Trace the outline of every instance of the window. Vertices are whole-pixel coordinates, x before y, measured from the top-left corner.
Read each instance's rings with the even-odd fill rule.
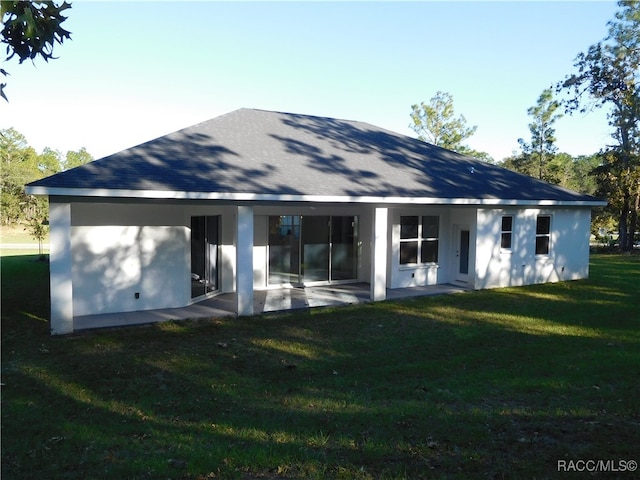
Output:
[[[550,229],[551,217],[547,215],[543,216],[542,215],[537,217],[536,228],[536,240],[535,255],[546,255],[549,253],[550,245]]]
[[[436,263],[438,259],[439,216],[401,216],[400,221],[400,264],[419,264]]]
[[[512,246],[513,216],[503,216],[501,226],[501,249],[506,250],[511,250]]]
[[[217,290],[219,288],[218,281],[218,259],[219,237],[219,216],[192,216],[191,221],[191,298],[195,298]]]

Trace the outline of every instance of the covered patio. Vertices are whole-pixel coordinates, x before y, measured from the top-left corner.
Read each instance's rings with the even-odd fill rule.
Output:
[[[78,316],[74,317],[74,331],[100,328],[139,325],[174,320],[197,319],[236,316],[236,293],[224,293],[185,307],[177,308]],[[258,290],[254,292],[254,314],[321,307],[366,303],[370,302],[370,285],[365,283],[277,289]],[[394,300],[411,297],[430,296],[462,292],[469,290],[466,286],[451,284],[439,284],[441,285],[423,286],[407,288],[387,289],[387,300]]]

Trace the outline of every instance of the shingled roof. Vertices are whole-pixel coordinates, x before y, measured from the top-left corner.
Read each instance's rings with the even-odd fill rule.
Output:
[[[241,200],[393,202],[398,203],[529,204],[560,204],[603,205],[598,199],[559,187],[362,122],[250,109],[240,109],[153,140],[73,169],[29,184],[27,190],[31,194],[110,197],[191,198]]]

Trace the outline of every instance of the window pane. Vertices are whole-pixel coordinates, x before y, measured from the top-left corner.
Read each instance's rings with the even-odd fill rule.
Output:
[[[304,216],[302,219],[301,234],[302,240],[301,244],[302,250],[301,255],[302,259],[300,272],[304,281],[325,281],[329,279],[329,241],[330,237],[329,216]]]
[[[536,238],[536,252],[535,250],[536,255],[544,255],[549,253],[549,237],[547,236],[539,236],[537,237]]]
[[[196,217],[191,217],[191,297],[194,298],[206,294],[205,257],[206,234],[205,225],[205,216],[198,216]]]
[[[418,216],[401,216],[401,239],[409,239],[418,237]]]
[[[268,284],[297,283],[299,280],[299,266],[300,260],[299,256],[300,216],[269,216],[269,269]]]
[[[423,216],[422,219],[423,223],[422,238],[438,238],[439,217],[435,216]]]
[[[511,245],[512,235],[511,233],[502,233],[501,238],[501,248],[504,249],[511,249]]]
[[[549,234],[550,232],[550,221],[551,217],[549,216],[538,216],[537,220],[536,229],[536,234]]]
[[[512,225],[513,217],[509,216],[503,216],[502,219],[502,231],[505,232],[511,232],[512,230]]]
[[[418,259],[418,241],[414,242],[402,242],[400,245],[400,264],[413,264],[417,263]]]
[[[340,280],[353,279],[357,278],[357,224],[356,217],[350,216],[336,216],[331,219],[332,224],[331,229],[331,280]]]
[[[438,260],[438,240],[428,240],[428,241],[422,241],[421,260],[422,263],[436,263]]]
[[[460,236],[459,265],[459,273],[465,275],[469,273],[469,266],[470,244],[470,231],[465,229],[459,230]]]

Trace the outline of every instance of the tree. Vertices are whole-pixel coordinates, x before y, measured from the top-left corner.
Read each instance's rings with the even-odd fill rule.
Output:
[[[61,153],[46,146],[40,155],[28,143],[25,137],[14,128],[0,130],[0,160],[1,220],[3,224],[36,222],[41,226],[46,219],[48,207],[47,198],[26,195],[24,186],[28,183],[58,172],[64,169],[86,163],[94,159],[84,147],[76,151],[68,151],[64,162]],[[32,231],[39,232],[40,226],[32,227]]]
[[[68,18],[61,14],[66,9],[71,8],[70,4],[64,2],[60,5],[50,1],[0,1],[0,14],[4,27],[1,32],[2,39],[1,43],[7,44],[7,61],[17,55],[20,64],[27,59],[33,60],[40,55],[47,63],[49,59],[54,59],[53,50],[55,43],[63,44],[64,39],[70,39],[70,32],[60,26]],[[6,83],[0,83],[0,96],[7,100],[4,90]],[[7,76],[8,74],[4,69],[0,69],[2,75]]]
[[[565,102],[566,109],[570,114],[576,111],[585,112],[593,108],[605,106],[609,108],[608,121],[613,130],[612,136],[616,142],[602,153],[602,165],[596,169],[601,192],[607,195],[610,205],[617,209],[619,244],[621,251],[629,251],[633,248],[634,234],[637,229],[640,198],[640,0],[621,0],[618,4],[622,9],[615,14],[615,19],[609,22],[609,32],[607,37],[576,57],[574,65],[578,70],[557,85],[557,90],[567,92],[570,96]]]
[[[596,195],[598,185],[594,173],[594,171],[601,163],[599,154],[585,156],[583,155],[573,159],[573,173],[571,179],[567,185],[563,185],[570,189],[591,195]]]
[[[588,156],[580,156],[575,158],[566,153],[557,153],[546,165],[544,176],[545,181],[576,191],[586,194],[595,195],[597,189],[596,180],[593,174],[593,170],[601,163],[600,156],[596,154]],[[503,159],[500,163],[501,166],[517,172],[526,174],[531,176],[535,176],[536,165],[531,162],[530,159],[523,154],[519,154]]]
[[[61,170],[61,153],[48,147],[45,147],[42,153],[38,156],[37,161],[37,168],[44,176],[48,176],[56,173]]]
[[[93,156],[87,151],[85,147],[83,147],[77,151],[67,151],[65,160],[62,164],[62,170],[68,170],[85,164],[93,161]]]
[[[543,175],[543,179],[549,183],[559,185],[568,188],[573,181],[575,173],[575,162],[572,156],[566,153],[556,153],[545,162]]]
[[[413,123],[409,125],[418,135],[419,139],[437,146],[465,154],[468,148],[463,146],[462,142],[474,134],[478,127],[466,127],[466,120],[464,116],[454,117],[453,98],[449,93],[439,91],[430,100],[428,105],[423,102],[411,106],[412,111],[410,115]]]
[[[526,173],[537,178],[552,181],[550,173],[548,170],[549,164],[553,159],[557,151],[555,133],[553,125],[562,115],[556,112],[560,105],[558,101],[554,99],[552,90],[550,88],[544,90],[539,97],[535,106],[530,107],[527,111],[528,115],[532,117],[533,121],[529,125],[529,129],[531,133],[531,139],[530,143],[526,143],[523,139],[518,139],[522,149],[525,163],[529,164]]]
[[[26,229],[31,236],[38,241],[39,253],[39,257],[41,260],[45,258],[43,247],[43,242],[48,232],[47,211],[48,210],[47,205],[42,202],[38,202],[36,198],[30,195],[30,200],[34,203],[36,210],[29,220]]]
[[[510,170],[534,177],[533,170],[531,164],[530,159],[522,153],[517,155],[513,152],[512,156],[502,159],[499,163],[499,165]]]
[[[22,210],[27,201],[24,191],[24,185],[29,182],[41,178],[37,168],[38,156],[35,150],[29,147],[25,137],[14,129],[10,129],[0,130],[0,182],[2,214],[2,222],[6,224],[18,222],[22,217]]]

